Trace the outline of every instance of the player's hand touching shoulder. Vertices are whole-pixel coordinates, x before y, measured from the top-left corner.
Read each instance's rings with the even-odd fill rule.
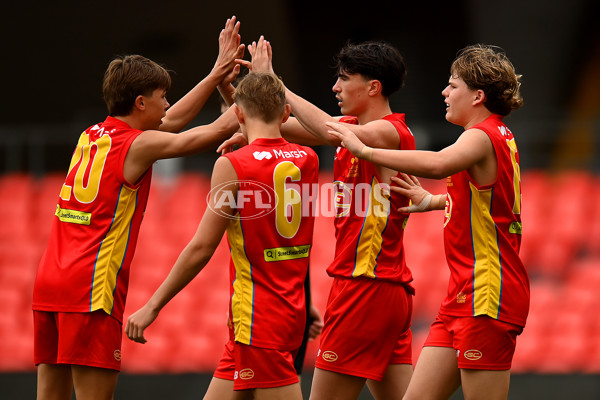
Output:
[[[345,147],[355,155],[359,157],[368,159],[368,157],[362,157],[365,147],[391,149],[398,149],[400,144],[400,139],[397,131],[391,122],[385,120],[379,119],[370,122],[364,125],[357,125],[342,123],[326,122],[328,129],[328,133],[337,140],[339,140],[341,146]]]
[[[367,146],[358,138],[354,132],[350,129],[348,124],[336,122],[326,122],[328,129],[328,133],[336,138],[340,141],[340,145],[346,148],[353,154],[358,157],[362,157],[363,151]]]

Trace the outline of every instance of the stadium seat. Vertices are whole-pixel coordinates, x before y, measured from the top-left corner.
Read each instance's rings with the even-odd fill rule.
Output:
[[[539,272],[543,274],[543,269],[537,258],[542,251],[542,248],[548,240],[548,234],[552,229],[552,225],[548,215],[552,215],[552,197],[553,189],[548,174],[542,171],[534,170],[523,172],[521,177],[522,185],[522,194],[523,198],[521,212],[524,233],[522,238],[521,257],[529,272],[534,274]]]
[[[588,374],[600,374],[600,329],[597,328],[593,333],[588,336],[588,340],[589,346],[585,352],[581,354],[582,358],[582,372]]]
[[[418,328],[412,327],[413,338],[412,345],[412,361],[413,365],[415,365],[421,352],[424,343],[428,335],[429,331],[429,325]]]
[[[33,195],[33,182],[30,176],[23,174],[8,174],[0,177],[0,241],[13,240],[26,241],[30,240],[30,234],[32,229],[37,228],[34,216],[34,209],[32,205]]]
[[[547,334],[547,331],[542,331],[528,324],[521,335],[517,337],[516,348],[513,359],[511,370],[514,373],[529,373],[534,372],[543,360],[545,349],[545,343],[542,338]]]
[[[554,174],[532,170],[523,172],[523,239],[521,255],[531,275],[531,307],[527,326],[518,340],[512,369],[514,373],[600,373],[600,320],[592,313],[600,307],[600,210],[589,206],[589,199],[600,196],[600,177],[576,171]],[[31,292],[39,259],[45,247],[59,188],[63,178],[61,173],[36,180],[27,174],[0,175],[0,302],[4,306],[0,318],[0,371],[33,371],[32,343]],[[227,334],[226,324],[229,293],[229,253],[227,242],[223,240],[212,259],[201,274],[168,305],[148,331],[148,344],[142,345],[123,339],[123,372],[134,373],[197,372],[212,371],[222,353]],[[166,276],[179,254],[195,231],[206,206],[209,179],[207,175],[187,173],[170,183],[157,177],[154,181],[132,268],[125,317],[143,305]],[[407,262],[413,272],[415,289],[413,328],[413,353],[416,360],[431,323],[445,294],[448,276],[443,247],[443,212],[411,215],[407,227],[405,241]],[[325,272],[334,255],[333,217],[319,216],[315,222],[315,233],[311,261],[311,277],[313,300],[323,314],[332,279]],[[566,189],[573,203],[569,210],[556,210],[557,193]],[[309,343],[305,366],[313,367],[319,340]],[[430,191],[442,193],[445,189],[445,181],[421,180]],[[331,182],[331,173],[320,176],[320,182]],[[18,197],[20,201],[10,201],[11,197]]]

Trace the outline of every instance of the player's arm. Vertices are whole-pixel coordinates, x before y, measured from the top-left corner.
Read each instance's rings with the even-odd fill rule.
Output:
[[[302,127],[309,133],[324,143],[337,147],[341,143],[339,138],[329,133],[329,128],[327,123],[335,123],[339,121],[340,117],[333,117],[306,100],[286,88],[286,99],[292,108],[292,112]],[[346,128],[352,131],[363,143],[367,144],[371,147],[397,149],[400,143],[400,139],[397,131],[391,122],[379,119],[370,122],[363,125],[345,124]]]
[[[272,64],[272,49],[269,41],[265,40],[264,36],[261,35],[258,42],[254,41],[248,45],[248,50],[251,56],[251,61],[243,60],[237,60],[238,63],[255,72],[269,72],[275,74]],[[290,117],[281,127],[281,133],[284,138],[289,141],[297,144],[313,146],[318,145],[325,145],[329,144],[327,141],[313,135],[294,117]],[[232,138],[222,145],[219,149],[231,148],[234,145],[244,145],[245,138],[241,136],[237,136]]]
[[[291,105],[294,118],[290,118],[282,127],[282,134],[287,140],[304,145],[324,145],[339,146],[340,140],[328,132],[327,122],[338,122],[341,118],[331,116],[313,104],[294,93],[286,87],[286,100]],[[363,142],[373,147],[390,148],[398,148],[400,139],[394,126],[389,121],[381,120],[376,120],[363,125],[347,125]],[[252,62],[241,62],[246,66],[254,71],[274,72],[272,64],[272,51],[271,44],[261,36],[258,42],[253,42],[248,48],[252,58]]]
[[[329,145],[331,144],[327,141],[310,133],[301,123],[298,119],[294,117],[290,117],[283,125],[282,123],[281,132],[283,137],[290,142],[308,146]]]
[[[217,120],[210,124],[195,127],[178,134],[152,130],[144,131],[132,142],[126,157],[123,169],[125,179],[133,184],[156,160],[185,156],[215,148],[222,142],[233,135],[239,128],[238,120],[232,107],[221,115]]]
[[[239,75],[240,70],[240,66],[241,65],[237,64],[232,71],[228,74],[226,76],[220,83],[217,88],[223,100],[228,107],[234,103],[233,99],[233,95],[235,90],[233,84]]]
[[[336,123],[327,125],[331,128],[329,132],[339,138],[344,146],[357,156],[389,168],[409,174],[427,178],[440,179],[464,170],[471,170],[476,167],[487,163],[491,160],[495,160],[495,153],[490,139],[484,132],[478,129],[470,129],[465,131],[455,143],[437,152],[416,150],[396,150],[373,148],[362,142],[345,124]]]
[[[232,74],[236,75],[239,70],[239,66],[235,63],[235,59],[240,58],[243,54],[245,46],[240,43],[240,38],[239,31],[240,23],[236,21],[236,17],[234,16],[226,21],[225,28],[220,32],[219,39],[219,52],[214,65],[210,73],[189,92],[171,107],[167,111],[159,130],[169,132],[178,132],[185,128],[201,110],[217,86],[227,79],[235,79]]]
[[[201,271],[211,258],[220,242],[228,224],[232,220],[225,215],[233,215],[234,210],[228,205],[218,201],[219,195],[229,190],[235,199],[237,194],[237,175],[230,161],[224,157],[220,157],[215,164],[211,181],[211,196],[209,204],[194,236],[184,249],[166,278],[144,306],[130,316],[127,321],[125,332],[129,339],[141,343],[145,343],[144,331],[158,316],[163,307],[178,293]],[[212,190],[218,186],[220,190]],[[215,211],[218,203],[218,212]]]

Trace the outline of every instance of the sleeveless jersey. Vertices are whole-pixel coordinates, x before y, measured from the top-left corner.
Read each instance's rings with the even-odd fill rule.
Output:
[[[314,210],[318,179],[318,158],[311,148],[289,143],[282,138],[272,139],[257,139],[247,146],[225,155],[231,162],[237,174],[239,186],[236,202],[237,212],[227,228],[227,235],[231,253],[230,269],[231,293],[230,313],[233,324],[234,340],[241,343],[258,347],[292,351],[301,346],[306,316],[304,284],[308,269],[314,223]]]
[[[498,164],[497,176],[494,183],[484,186],[477,185],[466,170],[447,178],[447,199],[445,213],[444,238],[446,256],[451,274],[447,296],[441,305],[440,313],[455,316],[473,316],[484,315],[521,326],[525,325],[529,307],[529,284],[528,275],[519,255],[521,240],[521,197],[519,156],[513,134],[506,126],[499,115],[493,115],[472,128],[484,131],[492,141]]]
[[[129,279],[129,270],[148,197],[151,180],[151,169],[145,173],[136,185],[128,184],[123,175],[123,167],[125,158],[132,142],[142,131],[130,128],[126,123],[109,116],[103,123],[92,126],[82,133],[72,158],[68,172],[60,193],[47,248],[40,262],[34,286],[33,310],[67,312],[88,312],[102,310],[122,322],[123,314]]]
[[[327,270],[329,276],[346,277],[362,277],[385,280],[408,285],[412,280],[412,275],[406,264],[403,243],[404,230],[409,214],[397,212],[398,207],[408,206],[409,200],[405,197],[391,194],[389,186],[383,183],[373,163],[360,159],[344,148],[337,147],[334,165],[334,191],[336,212],[335,221],[336,246],[334,259]],[[392,123],[398,132],[400,140],[400,149],[415,150],[415,139],[405,123],[404,114],[394,113],[383,118]],[[353,117],[343,117],[340,122],[358,124],[358,120]]]

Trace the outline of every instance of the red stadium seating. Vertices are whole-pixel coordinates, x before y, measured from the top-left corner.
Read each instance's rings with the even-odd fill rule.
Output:
[[[589,199],[600,196],[600,177],[586,172],[567,172],[555,175],[540,171],[524,171],[522,176],[523,190],[523,234],[522,257],[531,275],[531,309],[527,327],[519,338],[513,364],[514,373],[600,373],[600,320],[595,315],[600,308],[600,212]],[[32,371],[32,345],[31,293],[37,265],[45,246],[63,175],[52,175],[39,179],[23,174],[0,175],[0,371]],[[142,345],[123,339],[123,371],[133,373],[166,373],[212,371],[222,353],[227,334],[229,253],[224,239],[206,269],[164,309],[156,323],[147,330],[148,344]],[[205,209],[210,179],[205,175],[185,173],[172,182],[155,177],[131,272],[129,296],[125,312],[125,318],[145,303],[164,278],[196,229]],[[410,216],[405,235],[406,260],[413,272],[415,290],[413,328],[415,361],[446,290],[448,274],[443,247],[443,211]],[[323,313],[332,279],[324,272],[334,253],[334,233],[332,217],[320,215],[316,220],[314,244],[311,259],[312,301]],[[433,192],[444,192],[445,181],[422,180],[422,184]],[[305,364],[308,368],[313,365],[318,345],[316,341],[309,343]],[[321,182],[331,182],[331,173],[321,175]]]

